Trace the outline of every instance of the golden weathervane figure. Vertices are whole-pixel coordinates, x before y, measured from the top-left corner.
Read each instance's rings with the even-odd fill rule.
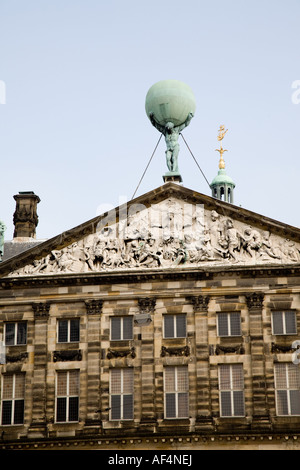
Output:
[[[225,162],[223,158],[223,153],[227,151],[226,149],[223,149],[222,144],[221,142],[220,147],[220,149],[216,149],[220,154],[219,169],[225,169]],[[217,136],[218,141],[222,142],[223,139],[228,130],[227,128],[225,131],[225,127],[224,125],[220,125],[218,138]]]

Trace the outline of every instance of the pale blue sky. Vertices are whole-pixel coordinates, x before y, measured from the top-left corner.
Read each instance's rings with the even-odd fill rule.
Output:
[[[20,191],[33,191],[40,196],[37,238],[50,238],[95,216],[101,205],[116,206],[126,198],[130,200],[160,135],[150,123],[145,113],[145,97],[151,85],[162,79],[175,79],[185,81],[194,91],[197,104],[196,114],[184,136],[208,180],[212,180],[218,171],[217,135],[220,124],[224,124],[229,130],[224,141],[226,170],[236,183],[235,204],[291,225],[299,226],[299,162],[300,104],[292,103],[293,83],[300,78],[300,0],[223,0],[175,0],[0,0],[0,79],[6,85],[6,104],[0,104],[0,155],[1,161],[0,218],[7,225],[6,240],[12,238],[15,203],[12,196]],[[181,139],[179,166],[185,187],[210,195],[210,189]],[[164,141],[162,140],[138,191],[140,195],[163,184],[162,176],[166,170]]]

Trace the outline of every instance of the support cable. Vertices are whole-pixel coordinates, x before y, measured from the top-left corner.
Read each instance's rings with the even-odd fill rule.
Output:
[[[136,189],[131,199],[131,201],[134,197],[141,183],[148,168],[151,162],[154,155],[159,144],[162,137],[162,134],[161,134],[159,139],[154,150],[148,163],[138,184]]]
[[[199,169],[202,174],[208,185],[210,188],[210,184],[202,170],[199,165],[191,150],[186,141],[183,135],[182,134],[181,132],[180,134],[186,145],[190,153]]]

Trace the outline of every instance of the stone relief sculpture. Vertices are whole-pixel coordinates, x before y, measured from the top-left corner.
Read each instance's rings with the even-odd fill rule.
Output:
[[[203,206],[188,205],[178,199],[169,199],[131,215],[127,219],[112,226],[102,228],[101,230],[61,250],[54,250],[45,257],[28,265],[10,276],[25,275],[92,272],[120,270],[175,268],[177,266],[189,267],[238,264],[245,265],[284,263],[300,263],[300,244],[258,229],[220,214],[215,211],[204,210]]]

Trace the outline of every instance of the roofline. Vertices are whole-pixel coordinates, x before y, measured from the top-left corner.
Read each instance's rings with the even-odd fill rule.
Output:
[[[115,283],[136,283],[148,281],[163,280],[167,279],[175,281],[185,279],[201,280],[211,281],[215,275],[222,275],[225,273],[230,276],[238,276],[256,278],[271,276],[281,277],[286,276],[300,276],[300,263],[296,264],[282,265],[254,265],[240,266],[236,265],[220,266],[207,266],[191,268],[168,268],[164,269],[158,268],[146,269],[126,270],[79,273],[52,274],[40,276],[36,275],[0,278],[0,287],[3,289],[9,289],[19,287],[68,286],[73,285],[84,284],[99,285]],[[230,290],[237,290],[236,286],[231,286]],[[242,289],[247,293],[248,287],[246,286]],[[198,291],[206,291],[205,286]],[[284,290],[289,288],[284,284]],[[225,292],[221,288],[222,296]],[[258,285],[257,290],[262,290]],[[208,287],[211,293],[212,288]]]

